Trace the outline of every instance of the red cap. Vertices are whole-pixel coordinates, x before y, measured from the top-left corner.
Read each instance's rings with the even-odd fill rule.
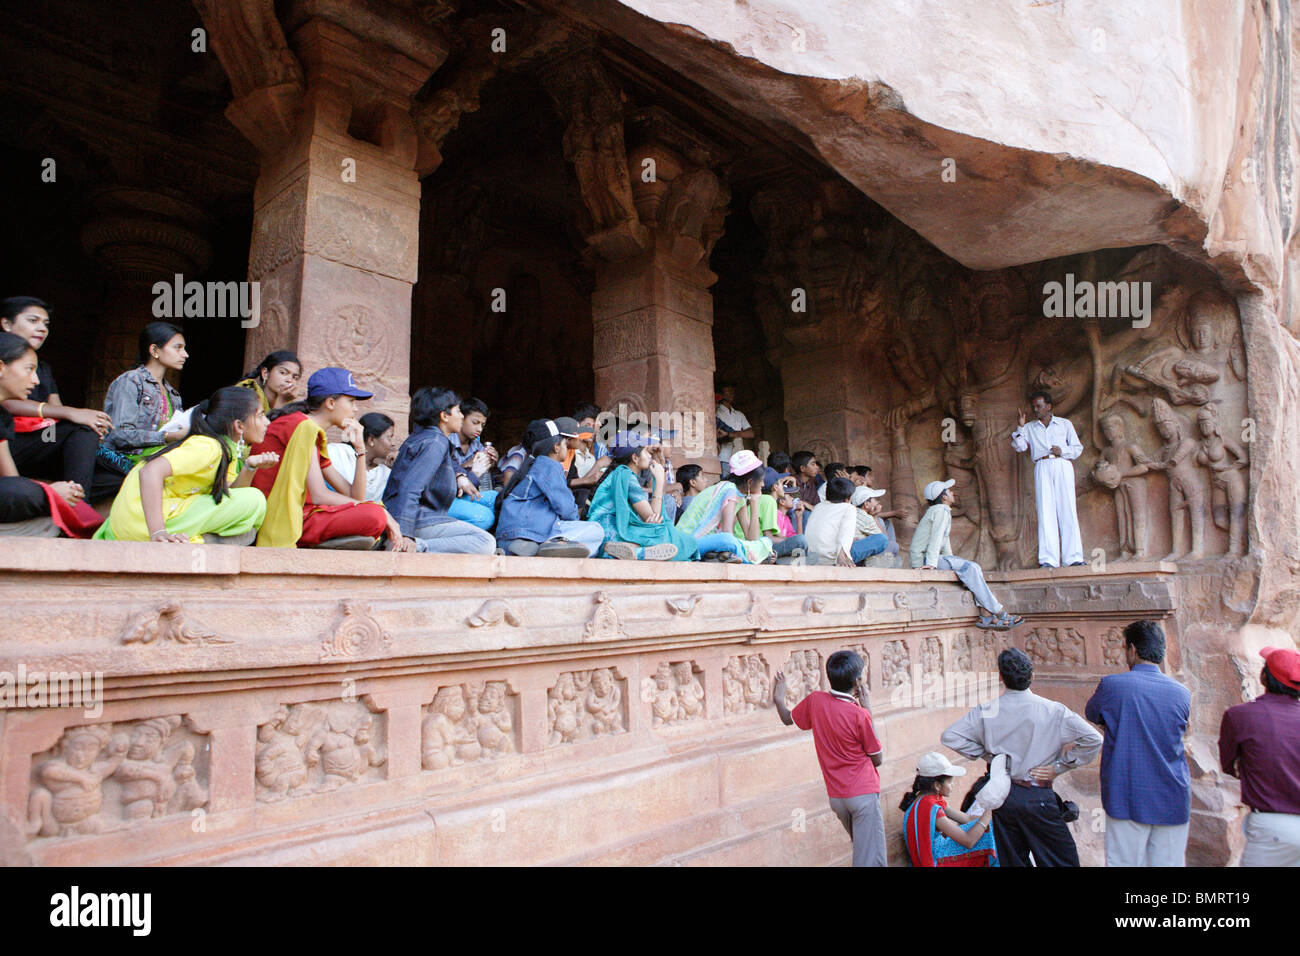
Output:
[[[1260,655],[1264,658],[1267,669],[1274,678],[1284,685],[1293,689],[1300,690],[1300,651],[1293,649],[1266,647],[1260,651]]]

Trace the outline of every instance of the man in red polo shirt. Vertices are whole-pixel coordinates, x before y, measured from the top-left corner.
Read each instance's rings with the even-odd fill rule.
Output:
[[[882,763],[883,749],[875,734],[870,714],[854,692],[864,667],[863,658],[856,652],[845,650],[831,654],[825,665],[832,692],[813,691],[790,711],[785,706],[786,681],[783,672],[777,671],[773,688],[773,700],[782,723],[813,731],[814,742],[831,806],[853,841],[853,866],[887,866],[884,826],[880,806],[880,778],[876,768]]]
[[[1222,717],[1219,743],[1221,770],[1240,779],[1242,800],[1251,810],[1244,823],[1246,842],[1240,866],[1300,867],[1300,652],[1292,648],[1264,648],[1260,653],[1265,662],[1260,676],[1265,692],[1253,701],[1230,707]]]

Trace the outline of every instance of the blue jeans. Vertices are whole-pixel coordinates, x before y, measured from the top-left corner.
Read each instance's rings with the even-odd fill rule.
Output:
[[[938,558],[936,566],[939,570],[951,570],[972,593],[977,605],[994,615],[1002,614],[1003,605],[994,597],[985,580],[981,566],[972,561],[951,555],[943,555]]]
[[[448,511],[449,516],[468,523],[482,530],[489,530],[495,522],[494,504],[498,494],[497,490],[482,493],[477,501],[465,496],[458,496],[452,503]]]
[[[855,565],[861,565],[864,560],[870,557],[884,552],[888,544],[888,540],[885,534],[874,534],[854,541],[851,546],[850,556]]]
[[[773,540],[773,554],[779,557],[788,557],[795,548],[802,548],[806,551],[806,541],[803,535],[794,535],[774,542]]]
[[[698,552],[700,558],[711,552],[727,552],[736,554],[748,563],[748,559],[740,541],[735,535],[718,532],[697,538]]]

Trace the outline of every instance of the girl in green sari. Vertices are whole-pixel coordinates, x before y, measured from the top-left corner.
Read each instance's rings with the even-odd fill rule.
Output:
[[[753,452],[743,450],[730,457],[728,476],[697,494],[689,507],[677,521],[677,529],[692,535],[701,554],[725,554],[727,561],[754,564],[767,562],[773,553],[773,542],[765,535],[760,511],[763,503],[762,482],[765,471],[761,462]],[[775,507],[767,522],[775,529]]]
[[[595,489],[588,509],[587,520],[599,522],[606,533],[602,556],[625,559],[686,561],[697,554],[695,539],[662,520],[661,506],[665,479],[663,466],[652,460],[648,448],[623,445],[610,449],[611,465]],[[654,487],[649,495],[641,488],[636,475],[648,468],[654,476]]]

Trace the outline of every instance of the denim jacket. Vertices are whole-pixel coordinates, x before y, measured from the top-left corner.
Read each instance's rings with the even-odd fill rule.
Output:
[[[183,408],[182,399],[178,391],[165,379],[161,388],[144,366],[139,366],[117,377],[110,385],[106,396],[104,409],[114,424],[104,441],[108,447],[120,452],[131,452],[163,444],[165,440],[160,427],[177,411]],[[168,400],[171,406],[171,412],[167,411]]]
[[[455,465],[450,442],[440,429],[433,427],[418,428],[402,444],[394,461],[383,495],[383,503],[398,523],[404,536],[414,538],[416,529],[444,520],[457,492]]]
[[[529,472],[503,501],[498,521],[497,538],[503,542],[521,538],[537,542],[544,542],[555,535],[557,522],[577,520],[578,512],[573,494],[567,484],[562,465],[550,457],[537,457]]]

